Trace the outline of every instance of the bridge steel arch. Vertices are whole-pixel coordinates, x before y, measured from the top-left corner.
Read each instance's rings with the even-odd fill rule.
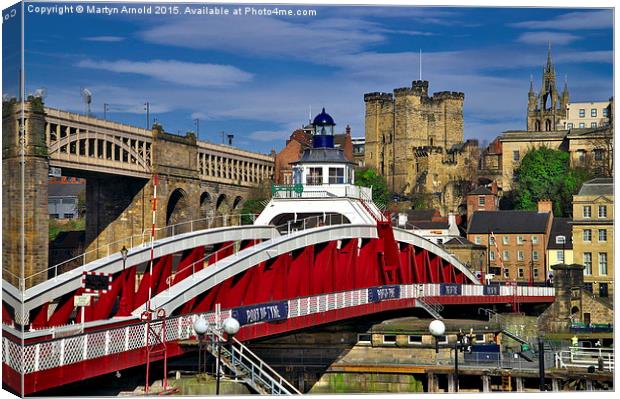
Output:
[[[146,245],[130,248],[125,265],[120,252],[115,254],[96,260],[78,268],[68,271],[28,289],[24,293],[23,307],[20,302],[21,295],[7,282],[3,280],[3,300],[14,309],[23,311],[27,323],[28,313],[47,304],[50,300],[57,299],[80,290],[82,283],[82,276],[84,272],[93,272],[114,274],[117,279],[124,273],[123,278],[127,278],[131,271],[135,272],[136,266],[143,264],[150,261],[150,246]],[[170,255],[189,249],[202,248],[207,245],[211,245],[254,240],[267,240],[279,236],[279,232],[271,226],[248,225],[250,226],[239,226],[216,228],[181,234],[154,242],[154,258],[165,261],[171,261]],[[20,318],[16,316],[18,323]]]
[[[304,230],[257,244],[225,258],[202,270],[152,298],[151,304],[155,308],[163,308],[167,314],[210,311],[215,303],[220,303],[224,308],[323,293],[353,289],[392,283],[403,284],[414,282],[481,284],[468,268],[438,246],[423,238],[404,230],[395,230],[394,238],[401,242],[399,250],[400,264],[395,280],[390,281],[382,271],[385,267],[388,240],[379,236],[377,225],[335,225]],[[147,308],[143,305],[131,312],[137,317]],[[299,284],[310,279],[309,285]]]

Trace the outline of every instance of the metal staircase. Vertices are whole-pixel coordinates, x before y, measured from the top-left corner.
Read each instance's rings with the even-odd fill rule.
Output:
[[[220,333],[210,328],[205,335],[207,342],[206,348],[217,360],[218,352],[222,365],[229,369],[236,378],[241,380],[257,392],[264,395],[289,395],[302,394],[297,389],[262,360],[248,348],[236,339],[226,341]]]
[[[417,297],[416,300],[416,306],[425,310],[432,316],[436,319],[442,320],[443,318],[440,313],[444,309],[443,305],[433,299],[429,297]]]

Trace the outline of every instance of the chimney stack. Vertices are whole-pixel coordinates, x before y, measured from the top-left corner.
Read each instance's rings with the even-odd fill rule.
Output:
[[[553,209],[552,208],[552,201],[548,199],[543,199],[539,200],[537,205],[538,211],[538,213],[552,213]]]

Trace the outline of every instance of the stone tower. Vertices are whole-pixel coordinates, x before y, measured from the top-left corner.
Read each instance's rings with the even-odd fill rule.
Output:
[[[43,102],[38,98],[31,97],[27,103],[3,102],[3,124],[2,156],[3,174],[2,178],[3,212],[2,262],[3,266],[3,279],[20,288],[20,277],[22,277],[22,265],[25,279],[25,289],[47,279],[47,275],[43,272],[48,266],[48,235],[39,232],[47,232],[49,223],[47,182],[49,170],[49,165],[45,135]],[[23,180],[21,171],[22,167],[21,163],[22,157],[20,146],[23,150]],[[22,190],[24,199],[24,213],[22,219]]]
[[[530,82],[530,88],[528,96],[527,131],[555,131],[560,119],[566,118],[566,106],[569,101],[569,94],[566,81],[561,98],[558,91],[556,81],[556,71],[552,61],[551,52],[551,47],[549,46],[546,65],[543,69],[541,90],[538,95],[534,92],[532,79]]]
[[[411,193],[415,186],[419,174],[415,167],[417,150],[422,148],[431,149],[444,153],[455,145],[463,143],[463,110],[464,94],[460,92],[439,92],[428,95],[429,81],[415,80],[410,87],[397,88],[391,93],[370,93],[363,95],[366,107],[365,118],[365,165],[376,169],[386,178],[391,191],[398,193]]]

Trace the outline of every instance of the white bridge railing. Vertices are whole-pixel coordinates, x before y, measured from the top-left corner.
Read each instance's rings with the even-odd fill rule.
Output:
[[[147,328],[145,322],[132,325],[59,338],[24,345],[24,360],[22,364],[21,346],[17,339],[13,340],[7,337],[8,333],[18,338],[19,333],[7,326],[2,326],[5,333],[3,339],[2,361],[13,369],[26,374],[110,355],[142,348],[146,346]],[[410,284],[405,285],[374,287],[286,300],[287,310],[286,318],[292,318],[363,305],[373,302],[373,298],[369,298],[369,291],[385,288],[392,289],[390,297],[374,298],[374,302],[423,297],[441,296],[442,284]],[[192,321],[195,315],[184,315],[166,319],[166,337],[161,337],[162,341],[169,342],[188,339],[194,335]],[[555,289],[547,287],[504,287],[510,290],[502,290],[499,296],[514,296],[513,289],[517,288],[519,295],[546,296],[553,296]],[[461,296],[484,296],[483,285],[461,285]],[[210,324],[215,323],[216,316],[214,311],[202,314]],[[224,318],[232,316],[232,310],[221,311],[220,317]],[[56,328],[57,333],[62,333],[62,328]],[[111,323],[118,320],[110,319]]]
[[[557,368],[584,368],[595,367],[595,369],[603,368],[601,371],[614,372],[614,352],[613,348],[594,348],[572,347],[567,350],[559,351],[556,355],[555,360]]]

